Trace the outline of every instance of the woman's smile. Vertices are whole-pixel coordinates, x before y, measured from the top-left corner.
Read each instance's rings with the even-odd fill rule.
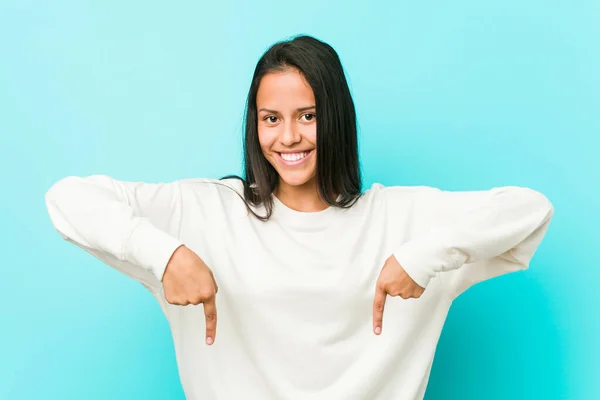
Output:
[[[278,155],[277,159],[285,166],[292,167],[300,165],[307,161],[311,157],[314,152],[314,148],[313,150],[298,152],[274,152]]]

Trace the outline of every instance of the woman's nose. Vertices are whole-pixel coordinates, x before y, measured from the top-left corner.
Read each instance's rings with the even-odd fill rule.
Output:
[[[291,123],[285,123],[280,139],[281,144],[289,147],[290,146],[301,141],[301,136],[297,129],[295,125]]]

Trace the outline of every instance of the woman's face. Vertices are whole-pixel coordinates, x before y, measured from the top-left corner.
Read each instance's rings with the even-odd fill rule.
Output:
[[[313,184],[316,170],[316,133],[317,127],[315,101],[313,91],[300,72],[294,69],[266,74],[261,80],[257,94],[258,128],[258,135],[263,154],[280,176],[280,183],[295,186]]]

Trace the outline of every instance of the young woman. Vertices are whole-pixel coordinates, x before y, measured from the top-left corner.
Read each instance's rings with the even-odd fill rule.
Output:
[[[114,268],[142,283],[156,297],[171,326],[182,385],[188,399],[325,399],[330,400],[423,399],[441,329],[453,299],[476,282],[527,267],[550,222],[554,208],[544,195],[526,188],[502,187],[486,191],[450,192],[428,187],[385,187],[377,183],[364,192],[361,187],[354,106],[340,60],[332,47],[314,38],[303,36],[275,44],[260,58],[251,83],[246,112],[244,178],[188,179],[161,184],[118,181],[107,176],[67,177],[55,183],[45,196],[51,220],[62,236]]]

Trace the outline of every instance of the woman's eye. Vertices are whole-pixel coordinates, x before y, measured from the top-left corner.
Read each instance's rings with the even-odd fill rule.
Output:
[[[309,113],[305,114],[302,117],[304,120],[309,122],[315,119],[316,118],[315,114]]]
[[[276,123],[277,121],[277,117],[273,116],[269,116],[265,118],[265,122],[266,121],[270,123]]]

